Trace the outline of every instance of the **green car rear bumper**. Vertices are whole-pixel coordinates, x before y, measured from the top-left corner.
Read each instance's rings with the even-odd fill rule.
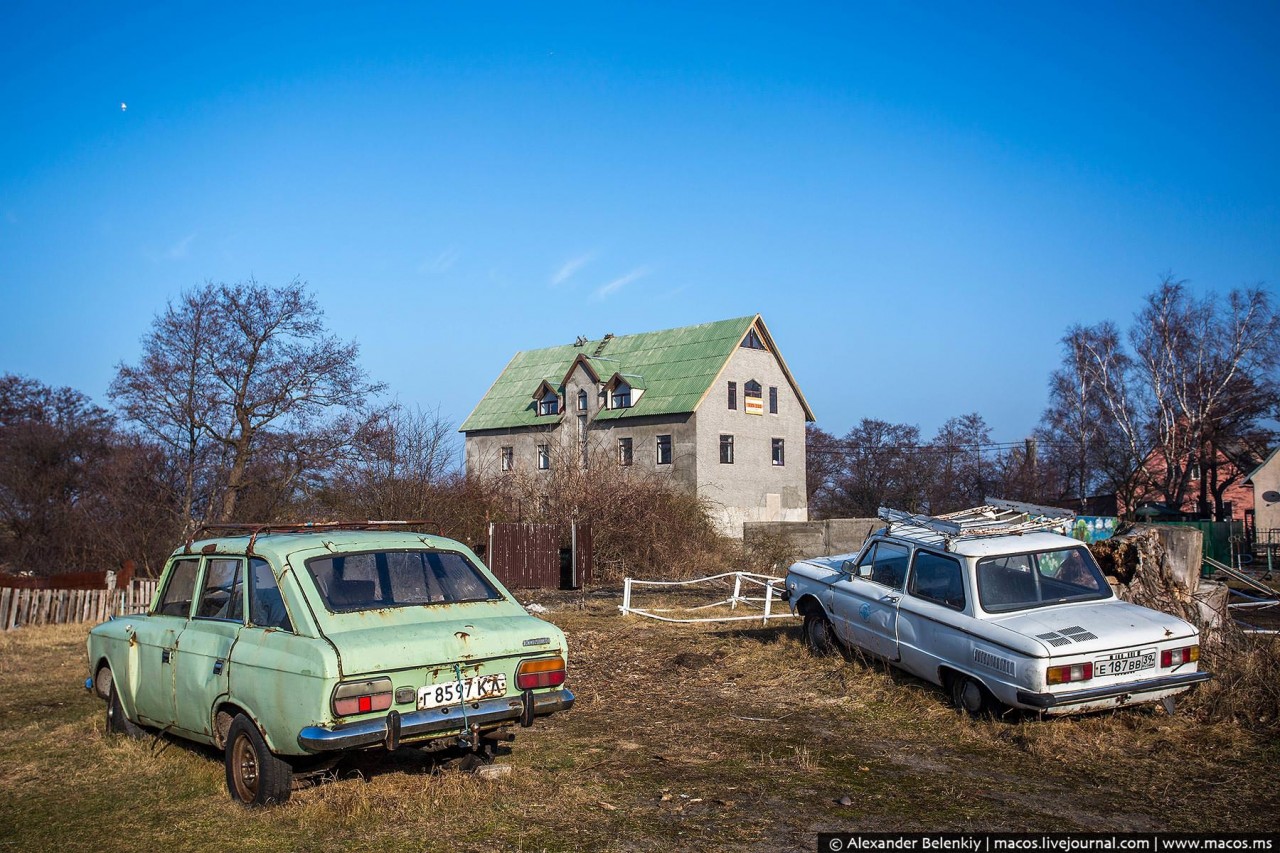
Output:
[[[503,697],[474,703],[464,708],[457,705],[398,714],[394,711],[386,717],[355,722],[331,728],[312,726],[302,729],[298,736],[298,743],[305,750],[312,753],[330,752],[384,745],[394,748],[399,742],[416,740],[430,735],[461,732],[475,726],[486,728],[509,721],[517,721],[527,714],[522,697]],[[531,696],[533,718],[571,709],[575,700],[574,694],[567,687],[557,690]]]

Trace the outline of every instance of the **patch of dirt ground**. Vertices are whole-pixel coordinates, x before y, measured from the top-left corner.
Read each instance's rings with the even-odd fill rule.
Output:
[[[103,735],[103,703],[83,691],[84,626],[24,629],[0,637],[0,837],[15,849],[134,850],[177,844],[185,849],[226,850],[228,845],[257,850],[343,850],[395,846],[401,849],[516,850],[812,850],[819,831],[884,830],[1274,830],[1280,810],[1280,745],[1230,722],[1209,724],[1153,707],[1067,719],[972,720],[951,710],[942,691],[873,663],[814,657],[802,646],[796,622],[673,625],[618,613],[616,595],[532,596],[568,634],[575,709],[520,731],[503,763],[514,768],[509,775],[486,779],[437,768],[416,750],[369,754],[333,769],[328,781],[299,790],[283,808],[248,811],[228,801],[219,753],[162,739],[126,741]]]

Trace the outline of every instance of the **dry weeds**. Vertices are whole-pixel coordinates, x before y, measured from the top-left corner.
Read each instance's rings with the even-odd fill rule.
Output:
[[[250,812],[229,802],[219,755],[166,740],[131,741],[103,736],[103,704],[83,691],[83,628],[37,628],[0,637],[0,849],[120,850],[155,849],[339,850],[364,849],[534,850],[811,849],[818,830],[881,829],[1273,829],[1279,809],[1276,739],[1229,714],[1206,710],[1222,700],[1210,693],[1184,715],[1149,709],[1050,721],[971,720],[950,711],[940,690],[871,663],[813,658],[801,647],[795,626],[681,626],[616,615],[616,597],[538,597],[571,638],[571,685],[580,697],[574,711],[520,732],[509,757],[513,775],[493,780],[437,769],[414,750],[367,756],[336,769],[333,779],[298,791],[286,807]]]

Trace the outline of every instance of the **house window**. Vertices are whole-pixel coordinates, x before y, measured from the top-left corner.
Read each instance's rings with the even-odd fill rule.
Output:
[[[656,460],[657,464],[662,465],[672,464],[672,448],[671,435],[657,435],[656,452]]]
[[[733,464],[734,460],[734,435],[722,434],[720,437],[720,464]]]
[[[753,349],[764,350],[765,348],[755,328],[752,328],[747,334],[741,343],[741,347]]]
[[[620,466],[631,466],[633,463],[633,439],[629,437],[625,437],[618,440],[618,461]]]
[[[623,408],[629,408],[631,405],[631,387],[625,384],[619,384],[612,393],[612,408],[618,409]]]
[[[549,470],[549,445],[537,445],[537,466],[539,470]]]
[[[732,381],[727,383],[727,408],[730,410],[737,410],[737,383]]]
[[[785,458],[784,439],[775,437],[772,441],[772,465],[777,466],[783,466],[785,463]]]
[[[558,414],[559,408],[559,401],[558,396],[549,394],[541,399],[539,403],[539,415],[542,416]]]
[[[744,384],[744,411],[748,414],[763,415],[763,409],[762,386],[754,380],[750,380]]]
[[[584,390],[579,390],[577,397],[577,405],[578,411],[583,412],[587,411],[588,407],[588,393]]]
[[[769,386],[769,414],[778,414],[778,390],[776,386]]]
[[[505,472],[513,470],[513,447],[509,446],[500,447],[500,470]]]

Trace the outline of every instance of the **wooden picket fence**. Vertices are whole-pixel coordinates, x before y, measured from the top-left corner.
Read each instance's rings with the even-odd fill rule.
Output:
[[[125,588],[117,589],[73,590],[0,588],[0,631],[28,626],[105,621],[109,616],[146,611],[157,588],[157,580],[135,580]]]

